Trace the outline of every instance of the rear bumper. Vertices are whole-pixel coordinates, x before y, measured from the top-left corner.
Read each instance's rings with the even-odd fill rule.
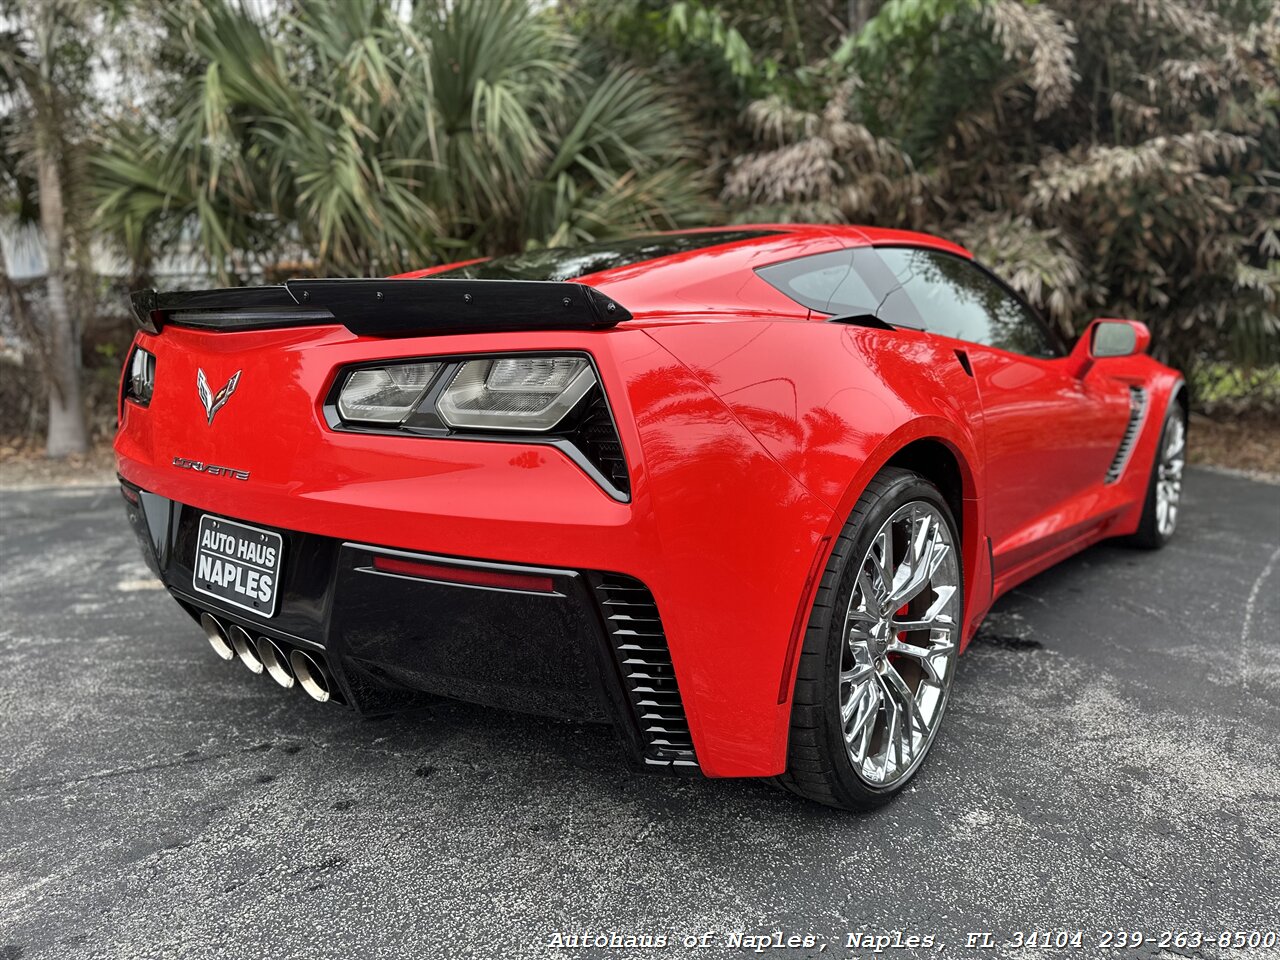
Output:
[[[275,617],[263,618],[193,589],[192,574],[201,510],[157,495],[122,480],[126,511],[148,564],[183,608],[196,620],[203,612],[281,645],[323,655],[337,687],[338,698],[364,714],[408,708],[428,696],[441,696],[535,714],[614,725],[633,767],[654,771],[690,771],[698,769],[688,725],[657,608],[647,588],[635,579],[608,572],[524,566],[414,553],[258,524],[282,536],[285,560]],[[525,577],[539,589],[484,586],[470,581],[478,576]],[[378,569],[378,560],[430,565],[427,576]]]

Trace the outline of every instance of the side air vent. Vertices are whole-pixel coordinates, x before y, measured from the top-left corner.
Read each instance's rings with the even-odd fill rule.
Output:
[[[1128,424],[1105,479],[1108,484],[1116,482],[1122,475],[1138,438],[1145,416],[1148,404],[1147,390],[1136,386],[1130,386],[1130,412]]]
[[[630,495],[629,476],[618,432],[602,393],[597,386],[587,399],[582,412],[582,417],[567,436],[582,453],[621,494]]]
[[[596,580],[595,588],[624,684],[638,724],[646,765],[693,768],[697,765],[688,724],[676,680],[669,650],[655,601],[647,587],[638,580],[615,574],[603,574]]]

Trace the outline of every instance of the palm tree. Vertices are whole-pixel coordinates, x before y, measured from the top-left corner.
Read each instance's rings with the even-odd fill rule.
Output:
[[[704,217],[706,184],[692,164],[682,116],[661,89],[636,71],[608,67],[583,54],[554,13],[517,0],[461,0],[452,4],[415,4],[409,14],[380,0],[302,3],[269,20],[229,0],[171,5],[163,15],[172,48],[187,50],[182,79],[169,102],[150,117],[120,125],[107,137],[95,162],[99,220],[136,257],[163,241],[194,235],[213,270],[226,279],[254,273],[280,259],[310,259],[317,273],[377,274],[452,259],[688,222]]]
[[[40,226],[47,266],[45,310],[47,314],[42,366],[48,388],[48,427],[46,452],[51,458],[85,453],[88,439],[80,386],[79,336],[68,302],[68,256],[73,239],[67,228],[66,179],[76,157],[74,110],[88,84],[85,55],[76,38],[84,35],[85,10],[77,0],[6,0],[0,7],[0,21],[8,27],[0,37],[0,92],[11,114],[5,151],[19,152],[34,171]]]

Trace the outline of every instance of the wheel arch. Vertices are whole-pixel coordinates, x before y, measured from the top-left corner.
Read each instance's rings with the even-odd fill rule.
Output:
[[[943,495],[954,516],[962,538],[966,527],[964,515],[966,499],[974,499],[971,474],[967,485],[960,455],[940,438],[929,436],[912,441],[888,458],[880,468],[896,466],[911,470],[933,483]]]
[[[813,609],[818,585],[837,537],[869,483],[884,467],[895,466],[915,471],[937,486],[953,512],[961,542],[961,576],[965,586],[965,621],[971,624],[977,617],[969,612],[978,592],[981,600],[989,599],[990,566],[987,562],[981,502],[979,456],[971,438],[950,421],[938,418],[910,422],[881,441],[850,482],[832,515],[831,526],[821,539],[804,592],[800,598],[779,687],[779,705],[786,705],[788,716],[793,705],[795,672],[804,634]],[[984,613],[988,603],[978,603]],[[967,643],[967,636],[962,639],[962,650]]]
[[[1190,415],[1190,392],[1185,379],[1180,378],[1175,383],[1171,391],[1172,395],[1170,403],[1177,403],[1181,409],[1184,422],[1189,421]]]
[[[952,511],[961,537],[963,574],[968,579],[979,555],[979,548],[982,543],[983,518],[981,514],[982,473],[980,456],[975,439],[969,432],[948,419],[931,417],[911,421],[883,439],[864,463],[837,504],[833,521],[838,531],[874,476],[887,466],[898,466],[917,472],[938,487]]]

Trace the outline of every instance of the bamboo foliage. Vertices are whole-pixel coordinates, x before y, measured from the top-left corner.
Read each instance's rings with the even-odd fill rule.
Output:
[[[819,212],[843,221],[922,228],[957,235],[1004,274],[1069,333],[1097,313],[1137,317],[1152,326],[1160,355],[1186,364],[1203,355],[1267,361],[1280,357],[1280,238],[1280,132],[1277,121],[1280,98],[1280,14],[1264,5],[1193,0],[1052,0],[1031,6],[1014,0],[888,0],[868,25],[815,67],[812,83],[798,95],[771,95],[744,106],[742,126],[751,139],[725,177],[722,197],[740,219],[806,219]]]

